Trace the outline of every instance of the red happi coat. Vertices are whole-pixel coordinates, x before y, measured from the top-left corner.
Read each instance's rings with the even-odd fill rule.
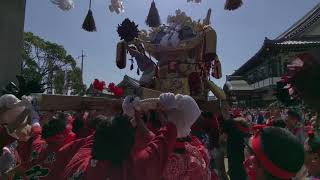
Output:
[[[209,167],[209,156],[207,151],[203,144],[195,137],[191,137],[191,142],[184,142],[181,146],[181,142],[177,142],[176,147],[180,149],[183,148],[184,152],[175,152],[170,155],[166,166],[163,175],[163,180],[207,180],[211,179],[211,173]]]
[[[102,160],[97,161],[97,160],[92,159],[91,152],[91,148],[81,148],[75,156],[74,156],[65,169],[64,178],[62,179],[74,180],[78,179],[87,180],[107,180],[105,179],[114,180],[160,180],[161,178],[164,167],[167,162],[168,157],[172,152],[174,147],[175,141],[177,135],[177,131],[175,125],[169,123],[161,128],[153,138],[153,134],[148,134],[139,144],[135,146],[130,158],[120,167],[113,167],[108,161]],[[149,137],[151,140],[148,144],[144,144]]]
[[[21,164],[20,173],[16,174],[15,179],[23,179],[32,180],[36,179],[49,180],[55,180],[60,179],[61,174],[63,169],[71,158],[78,150],[79,148],[84,146],[90,143],[90,137],[84,139],[80,139],[73,141],[75,136],[71,131],[63,142],[59,140],[55,142],[55,138],[48,138],[47,141],[41,138],[41,134],[42,130],[40,126],[34,126],[32,129],[32,136],[28,145],[23,145],[24,149],[18,149],[19,156],[24,155],[21,159],[22,163]]]

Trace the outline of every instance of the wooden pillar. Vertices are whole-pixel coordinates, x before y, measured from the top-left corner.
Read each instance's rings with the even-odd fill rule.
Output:
[[[25,16],[25,10],[26,0],[1,0],[0,3],[0,89],[9,82],[13,81],[17,82],[15,76],[21,73],[21,50],[23,43],[24,20]]]

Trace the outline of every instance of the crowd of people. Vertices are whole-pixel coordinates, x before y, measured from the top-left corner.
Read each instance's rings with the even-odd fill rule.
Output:
[[[162,93],[159,98],[153,99],[141,100],[137,97],[128,96],[123,100],[122,109],[110,116],[105,115],[103,111],[63,112],[38,112],[30,97],[23,96],[21,100],[10,94],[0,96],[0,179],[25,179],[32,180],[45,179],[78,180],[82,179],[103,180],[225,180],[287,180],[320,179],[320,139],[317,132],[318,127],[316,114],[302,113],[294,110],[275,108],[264,111],[230,108],[228,102],[221,102],[220,110],[214,113],[201,111],[194,99],[190,96],[170,93]]]

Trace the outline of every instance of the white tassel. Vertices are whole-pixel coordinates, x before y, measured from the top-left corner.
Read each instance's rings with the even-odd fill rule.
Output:
[[[58,6],[61,10],[66,11],[68,11],[74,8],[74,4],[73,0],[51,0],[52,3]]]
[[[201,3],[202,0],[187,0],[188,3]]]
[[[125,12],[124,11],[123,1],[121,0],[111,0],[111,5],[110,3],[109,8],[110,12],[116,12],[118,14],[123,13],[121,12]]]

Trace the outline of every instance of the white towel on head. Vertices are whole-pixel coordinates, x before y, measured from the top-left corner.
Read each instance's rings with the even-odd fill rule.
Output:
[[[4,123],[9,124],[13,122],[19,114],[23,112],[25,108],[25,106],[22,106],[21,102],[18,98],[11,94],[6,94],[0,97],[0,109],[3,108],[5,109],[5,112],[2,112],[0,115],[0,123]]]
[[[6,108],[10,109],[11,108],[20,102],[20,100],[15,96],[11,94],[6,94],[0,97],[0,108]]]
[[[191,97],[187,95],[181,95],[179,94],[175,96],[175,100],[177,108],[169,110],[167,114],[168,114],[168,121],[173,123],[176,125],[177,129],[177,136],[178,138],[185,137],[189,135],[191,131],[191,127],[196,121],[199,117],[201,113],[200,109],[195,100]]]

